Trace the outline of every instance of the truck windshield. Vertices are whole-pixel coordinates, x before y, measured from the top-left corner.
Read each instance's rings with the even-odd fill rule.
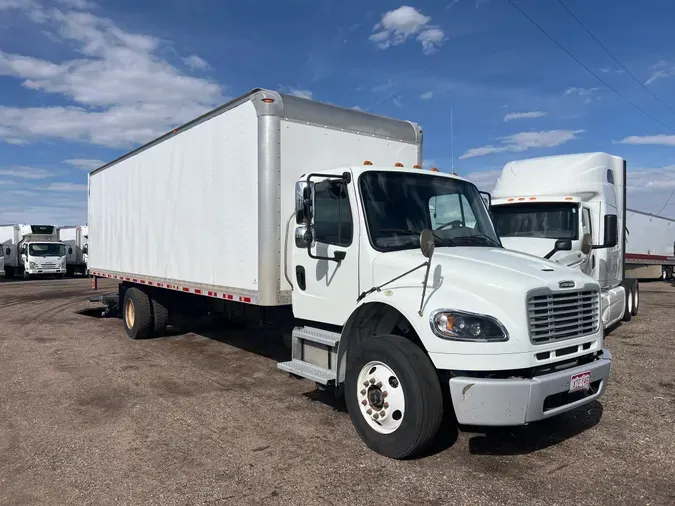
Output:
[[[497,232],[500,237],[523,237],[557,239],[568,239],[575,240],[578,236],[578,205],[574,203],[542,203],[506,204],[492,207],[493,218]]]
[[[420,232],[426,228],[434,231],[436,245],[440,247],[451,246],[501,247],[479,192],[473,184],[460,180],[422,173],[418,174],[377,171],[363,173],[359,182],[370,238],[374,248],[380,251],[389,251],[418,248]]]
[[[34,256],[39,256],[43,257],[50,256],[65,256],[65,247],[63,244],[55,243],[33,243],[29,245],[29,255]]]

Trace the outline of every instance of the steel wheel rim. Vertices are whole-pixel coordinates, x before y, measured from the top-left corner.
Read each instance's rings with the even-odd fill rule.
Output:
[[[633,294],[634,293],[630,292],[628,294],[627,306],[628,304],[628,311],[629,313],[632,312],[633,308]]]
[[[390,434],[394,432],[401,426],[405,413],[405,397],[402,386],[397,374],[387,365],[378,361],[371,361],[361,368],[357,381],[357,399],[361,414],[372,429],[381,434]]]
[[[129,299],[126,301],[125,310],[125,319],[127,323],[128,328],[133,328],[135,321],[135,307],[133,301]]]

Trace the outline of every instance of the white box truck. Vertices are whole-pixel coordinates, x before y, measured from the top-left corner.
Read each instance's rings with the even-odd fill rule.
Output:
[[[673,279],[673,271],[675,264],[675,220],[635,210],[627,209],[626,230],[626,277],[640,279],[656,279],[661,278],[669,281]]]
[[[39,225],[17,224],[15,225],[0,225],[0,240],[4,253],[4,268],[7,277],[17,276],[26,279],[37,276],[54,275],[58,277],[63,277],[66,271],[66,264],[65,245],[59,241],[56,226],[52,225]]]
[[[117,292],[99,298],[121,314],[127,335],[133,339],[162,334],[172,312],[209,311],[256,319],[291,335],[290,360],[277,365],[279,369],[310,380],[344,397],[357,434],[375,452],[398,459],[421,452],[439,431],[444,409],[464,425],[522,425],[572,410],[601,396],[607,385],[612,355],[603,347],[599,284],[587,275],[552,262],[504,249],[497,238],[485,203],[475,185],[459,177],[421,169],[422,132],[418,125],[256,88],[250,92],[96,170],[89,174],[89,266],[94,286],[98,277],[119,280]],[[570,315],[576,316],[575,326],[566,326]]]
[[[69,226],[59,227],[58,232],[59,240],[65,244],[66,248],[66,275],[71,276],[77,273],[84,275],[88,274],[88,225],[78,225],[76,226]]]
[[[626,235],[626,163],[622,158],[604,153],[582,153],[510,161],[504,166],[492,193],[493,200],[491,210],[498,234],[505,247],[552,260],[580,271],[594,278],[602,288],[602,319],[606,329],[621,320],[628,321],[637,314],[639,306],[639,286],[636,279],[629,279],[625,274],[627,240]],[[612,237],[617,229],[619,237]]]

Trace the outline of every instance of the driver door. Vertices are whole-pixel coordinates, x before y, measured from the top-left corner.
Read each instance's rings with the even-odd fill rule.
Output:
[[[337,325],[343,325],[356,306],[356,300],[359,295],[359,280],[358,276],[359,252],[358,210],[355,204],[355,183],[328,179],[316,181],[314,193],[314,225],[313,230],[314,240],[309,249],[294,245],[293,256],[293,291],[292,300],[294,316],[299,319],[319,321]],[[333,260],[335,253],[344,254],[344,258],[340,262]]]
[[[593,233],[590,208],[585,207],[581,207],[581,231],[580,235],[581,243],[581,248],[580,253],[582,258],[582,262],[580,266],[580,270],[593,278],[594,274],[596,261],[594,252],[589,248],[593,241]],[[584,253],[584,243],[588,243],[589,252]]]

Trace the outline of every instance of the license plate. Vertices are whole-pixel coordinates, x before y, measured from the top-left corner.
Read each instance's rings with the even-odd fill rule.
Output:
[[[577,374],[571,376],[570,385],[570,392],[588,389],[590,385],[591,375],[590,371],[586,371],[581,373]]]

